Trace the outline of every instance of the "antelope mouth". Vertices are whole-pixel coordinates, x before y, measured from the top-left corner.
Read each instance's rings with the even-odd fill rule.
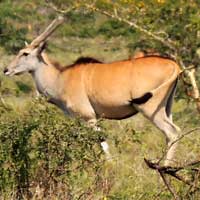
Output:
[[[10,76],[10,72],[5,72],[4,75],[9,76]]]
[[[26,71],[22,70],[16,68],[12,68],[8,69],[10,68],[5,68],[3,71],[4,75],[9,76],[20,75],[24,73]]]
[[[10,76],[11,73],[6,67],[3,72],[5,74],[3,75]]]
[[[15,74],[14,71],[10,71],[6,70],[8,71],[4,71],[4,75],[9,76],[13,76]]]
[[[5,71],[4,69],[4,75],[9,76],[19,75],[23,73],[24,72],[15,72],[14,70],[10,71],[6,69]]]

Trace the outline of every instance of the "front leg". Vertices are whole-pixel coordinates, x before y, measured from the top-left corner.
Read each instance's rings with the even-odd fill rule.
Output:
[[[107,159],[109,160],[111,159],[111,155],[109,150],[109,146],[105,139],[102,139],[101,143],[100,144],[102,148],[102,150],[103,150],[105,154]],[[97,131],[101,131],[101,129],[98,125],[97,127],[97,120],[95,119],[91,119],[87,121],[88,124],[91,128],[92,126],[94,130]]]
[[[81,102],[83,103],[80,104],[70,103],[73,101],[68,101],[66,104],[66,109],[70,114],[70,116],[77,116],[82,118],[86,121],[88,125],[94,129],[96,131],[101,131],[101,128],[97,126],[97,123],[96,114],[92,106],[88,100],[86,101],[87,100]],[[107,159],[111,159],[111,156],[109,150],[109,146],[107,142],[103,139],[100,144],[105,154]]]

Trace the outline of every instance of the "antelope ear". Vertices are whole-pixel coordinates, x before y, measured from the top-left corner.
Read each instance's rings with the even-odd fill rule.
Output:
[[[46,63],[45,60],[44,61],[42,54],[41,56],[42,53],[45,49],[47,45],[47,43],[45,42],[41,42],[37,48],[36,49],[36,55],[40,61],[44,62],[45,63]]]
[[[41,42],[37,48],[37,54],[39,55],[44,51],[47,46],[47,42]]]

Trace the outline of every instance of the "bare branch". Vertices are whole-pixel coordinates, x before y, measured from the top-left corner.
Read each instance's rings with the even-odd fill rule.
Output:
[[[165,156],[169,150],[178,142],[184,138],[186,136],[196,131],[200,130],[200,127],[196,127],[198,128],[195,128],[183,134],[177,139],[171,143],[171,144],[167,149],[166,154],[165,152]]]
[[[179,170],[179,168],[175,168],[162,166],[158,165],[160,164],[154,163],[144,158],[144,160],[148,167],[157,171],[161,177],[165,185],[169,191],[173,196],[175,200],[179,200],[180,199],[177,194],[173,188],[167,180],[165,176],[167,174],[172,175],[170,176],[175,176],[173,175],[177,173],[175,172]]]
[[[165,176],[163,172],[159,172],[160,175],[165,185],[170,192],[173,196],[175,200],[180,200],[180,198],[177,194],[176,192],[170,184]]]
[[[169,175],[179,181],[183,182],[183,183],[188,185],[192,187],[189,188],[196,189],[194,190],[200,189],[197,185],[196,182],[197,180],[192,181],[188,180],[184,177],[177,174],[180,170],[184,170],[189,167],[192,167],[198,164],[200,164],[200,161],[195,161],[183,166],[178,167],[164,166],[160,166],[159,163],[154,163],[146,159],[144,159],[144,160],[148,167],[157,171],[162,178],[163,181],[167,188],[174,197],[174,199],[179,199],[179,197],[174,189],[167,180],[166,176],[164,175]],[[199,170],[197,170],[198,174],[197,173],[197,177],[199,177]]]
[[[127,24],[131,27],[133,27],[137,29],[142,32],[158,41],[159,41],[164,44],[171,49],[175,51],[177,50],[176,43],[173,41],[169,39],[163,38],[149,31],[148,31],[137,24],[137,23],[129,21],[115,14],[112,14],[104,10],[102,10],[98,8],[93,5],[90,5],[86,4],[85,6],[89,9],[93,11],[95,11],[103,14],[114,19],[116,19],[121,22],[123,22]],[[114,9],[115,13],[117,13],[116,9]]]
[[[192,186],[189,188],[196,189],[200,189],[197,185],[196,180],[187,180],[189,179],[185,177],[178,174],[179,171],[184,170],[190,168],[194,171],[197,171],[198,173],[198,178],[199,176],[199,169],[195,169],[197,168],[195,166],[200,164],[200,160],[197,160],[177,167],[165,166],[160,165],[160,161],[163,160],[167,153],[175,144],[186,136],[198,130],[200,130],[200,126],[196,128],[191,130],[182,135],[170,145],[170,146],[158,162],[153,162],[144,158],[144,160],[148,167],[157,171],[162,178],[163,181],[167,188],[173,196],[174,198],[178,200],[179,198],[174,189],[167,180],[165,176],[166,175],[168,175],[176,179],[177,180],[182,182],[187,185]]]
[[[198,128],[195,128],[183,134],[179,137],[177,138],[179,139],[177,139],[171,143],[171,144],[163,153],[163,154],[157,163],[160,164],[161,160],[162,162],[163,160],[166,156],[170,149],[173,148],[174,144],[175,145],[186,136],[196,131],[200,130],[200,127],[196,127]]]
[[[191,162],[191,163],[177,167],[166,166],[162,166],[158,163],[154,163],[149,160],[148,160],[144,158],[144,160],[148,167],[157,171],[160,173],[166,174],[169,175],[178,180],[181,181],[186,184],[194,187],[197,189],[200,189],[199,187],[195,186],[194,186],[193,182],[192,182],[188,180],[184,177],[177,174],[179,171],[184,170],[187,168],[190,168],[195,166],[196,165],[200,164],[200,161],[199,160]]]
[[[46,3],[48,7],[52,8],[52,9],[58,13],[63,14],[61,15],[65,15],[78,7],[79,6],[75,5],[69,8],[64,10],[60,9],[54,4],[53,3],[53,2],[48,1],[50,0],[45,0]]]

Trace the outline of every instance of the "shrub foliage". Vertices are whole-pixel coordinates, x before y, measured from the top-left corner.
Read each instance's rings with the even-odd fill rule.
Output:
[[[100,142],[105,135],[103,132],[96,132],[91,128],[87,127],[83,122],[78,119],[74,120],[57,114],[57,110],[53,107],[49,105],[44,105],[44,101],[36,102],[30,105],[29,113],[23,116],[12,111],[7,116],[1,115],[0,126],[0,192],[6,194],[11,191],[15,192],[14,195],[15,199],[20,199],[25,196],[28,197],[33,197],[33,195],[41,195],[40,198],[49,198],[52,193],[56,191],[63,192],[65,197],[69,197],[78,198],[81,194],[83,199],[91,191],[100,190],[98,185],[101,181],[98,175],[102,171],[103,161],[101,154]],[[4,111],[9,108],[1,107]],[[40,191],[37,194],[36,189]]]

